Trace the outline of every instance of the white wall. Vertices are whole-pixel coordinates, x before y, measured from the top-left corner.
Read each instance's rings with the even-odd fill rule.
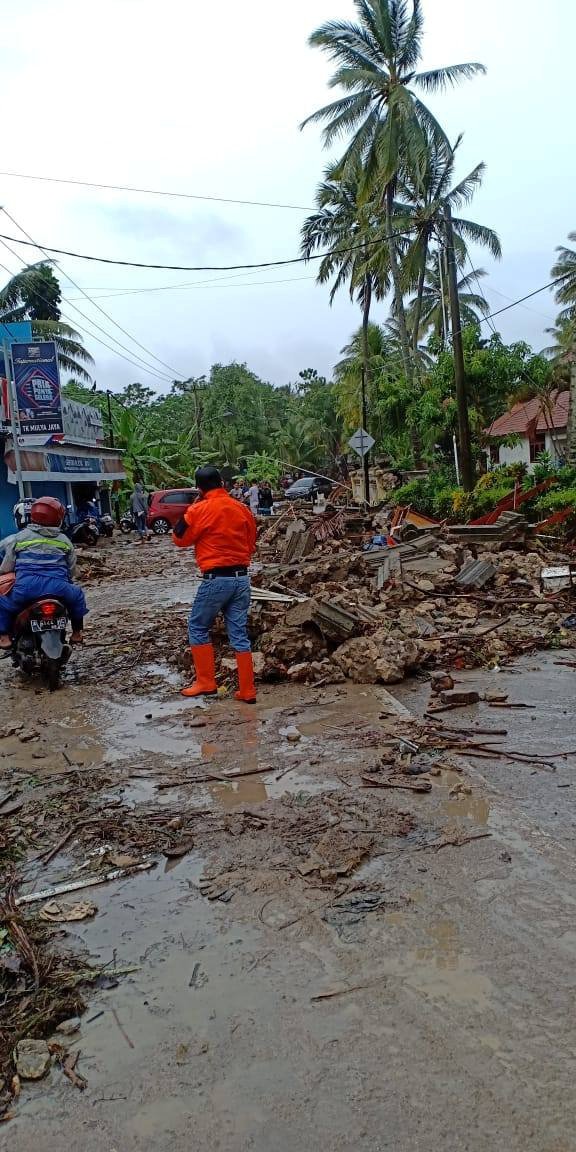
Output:
[[[564,457],[566,446],[566,434],[555,434],[553,438],[547,431],[545,439],[546,445],[546,450],[551,456],[553,463],[559,462],[558,452]]]
[[[517,444],[511,447],[509,446],[501,445],[499,449],[499,465],[508,465],[518,463],[524,463],[530,466],[530,445],[527,438],[522,438]]]

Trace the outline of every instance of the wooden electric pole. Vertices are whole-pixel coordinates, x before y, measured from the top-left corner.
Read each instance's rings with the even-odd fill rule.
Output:
[[[448,287],[450,303],[452,341],[454,361],[455,385],[458,417],[459,445],[459,461],[464,491],[471,491],[474,486],[474,469],[472,457],[467,395],[459,299],[458,295],[457,274],[454,245],[454,234],[450,207],[446,205],[445,213],[447,256]]]
[[[576,340],[572,347],[570,363],[569,403],[568,410],[567,430],[566,453],[566,463],[570,466],[576,465]]]

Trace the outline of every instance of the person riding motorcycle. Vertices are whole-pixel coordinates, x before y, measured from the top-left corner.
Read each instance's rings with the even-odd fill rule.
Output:
[[[22,530],[0,542],[0,553],[3,557],[0,567],[0,576],[11,573],[16,577],[13,586],[7,594],[0,596],[0,651],[10,650],[12,626],[15,618],[24,607],[39,599],[53,597],[63,602],[69,613],[72,626],[72,642],[81,644],[83,637],[83,621],[87,608],[83,590],[73,583],[76,561],[75,551],[69,539],[60,529],[67,511],[59,501],[51,497],[41,497],[33,502],[30,514],[31,523]]]

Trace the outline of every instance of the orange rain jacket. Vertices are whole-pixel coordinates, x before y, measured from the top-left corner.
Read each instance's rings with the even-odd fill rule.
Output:
[[[220,567],[249,566],[255,550],[257,533],[255,517],[248,508],[233,498],[221,487],[207,492],[188,508],[184,516],[185,528],[183,532],[175,530],[173,540],[176,546],[183,548],[195,547],[196,562],[203,573]]]

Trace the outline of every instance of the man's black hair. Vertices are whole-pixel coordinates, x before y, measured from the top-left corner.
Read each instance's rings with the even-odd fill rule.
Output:
[[[222,487],[223,483],[220,471],[214,465],[208,465],[197,469],[195,476],[195,483],[202,493]]]

